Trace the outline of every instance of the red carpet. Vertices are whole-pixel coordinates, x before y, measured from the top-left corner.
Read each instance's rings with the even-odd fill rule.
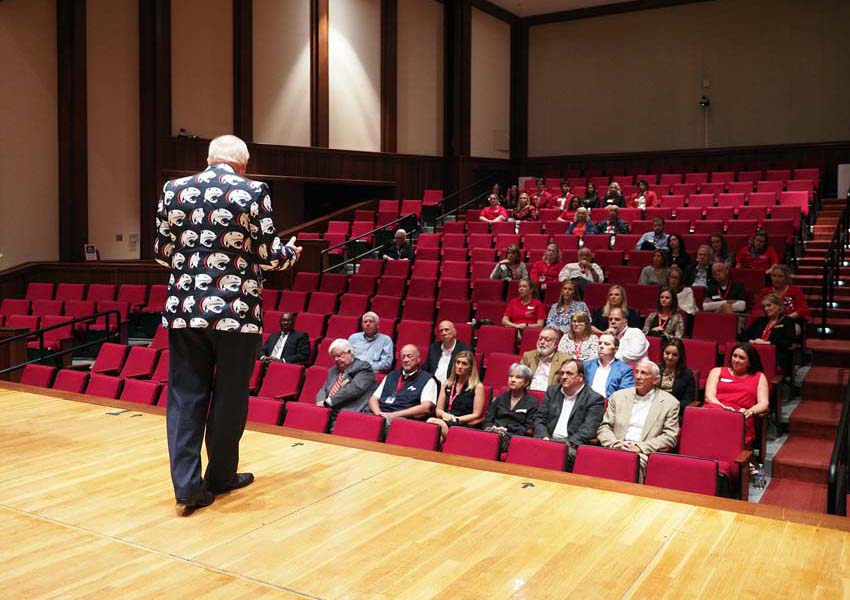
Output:
[[[772,480],[760,501],[761,503],[780,506],[795,509],[805,510],[822,513],[827,512],[827,484],[816,484],[790,479]]]

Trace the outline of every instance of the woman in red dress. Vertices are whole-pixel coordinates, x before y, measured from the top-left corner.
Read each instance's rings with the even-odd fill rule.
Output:
[[[769,273],[772,267],[780,262],[776,252],[773,248],[768,246],[768,236],[766,231],[762,230],[757,230],[754,234],[750,244],[739,251],[736,258],[738,268],[753,269]]]
[[[769,388],[758,353],[751,344],[744,342],[736,345],[731,353],[729,366],[716,367],[710,371],[707,379],[705,393],[705,407],[740,412],[745,416],[745,442],[748,447],[752,446],[755,435],[753,416],[766,414],[769,409]]]

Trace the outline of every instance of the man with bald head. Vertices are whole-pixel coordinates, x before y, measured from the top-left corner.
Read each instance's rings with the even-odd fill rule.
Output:
[[[415,345],[409,344],[402,347],[399,356],[401,368],[390,372],[377,388],[368,401],[368,412],[385,418],[388,424],[392,419],[402,417],[422,420],[429,416],[436,405],[438,393],[437,383],[432,374],[422,369],[420,363],[420,352]]]
[[[471,350],[467,344],[457,339],[457,331],[454,323],[447,320],[439,323],[438,330],[440,341],[435,341],[430,345],[426,362],[423,369],[432,374],[442,384],[448,378],[450,367],[454,362],[456,355],[463,350]]]
[[[729,267],[723,262],[717,261],[711,266],[713,279],[708,283],[702,309],[707,312],[717,312],[729,314],[745,312],[747,307],[746,300],[746,291],[742,284],[731,280]]]
[[[679,402],[674,396],[658,388],[661,378],[659,367],[647,358],[638,362],[635,368],[635,386],[617,391],[610,397],[607,408],[597,431],[597,438],[603,447],[638,453],[640,461],[640,479],[643,479],[648,455],[653,452],[662,452],[671,450],[676,444],[679,431]]]

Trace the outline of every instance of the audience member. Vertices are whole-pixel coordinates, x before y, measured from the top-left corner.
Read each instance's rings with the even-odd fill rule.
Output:
[[[645,321],[643,331],[645,335],[655,337],[678,338],[683,337],[685,329],[684,320],[678,312],[678,303],[677,296],[671,288],[664,287],[659,291],[656,311],[649,314]]]
[[[742,413],[745,419],[745,444],[751,448],[755,435],[753,416],[766,414],[769,409],[769,386],[758,353],[751,344],[744,342],[736,345],[731,353],[728,366],[716,367],[710,371],[707,379],[705,393],[705,407],[722,409]]]
[[[657,207],[661,205],[657,195],[655,192],[650,190],[648,182],[644,179],[640,179],[638,183],[638,191],[633,194],[630,199],[630,205],[634,208],[644,209],[651,207]]]
[[[484,421],[485,389],[481,382],[473,353],[467,349],[458,353],[454,360],[452,372],[441,386],[437,401],[435,417],[429,418],[427,422],[437,424],[441,431],[441,441],[445,440],[449,427],[456,426],[473,427]]]
[[[433,342],[429,348],[424,370],[432,374],[441,384],[450,376],[450,367],[455,361],[459,352],[471,350],[467,344],[457,339],[457,332],[454,322],[446,320],[439,323],[438,330],[440,341]]]
[[[588,182],[582,202],[584,207],[588,209],[600,208],[600,199],[597,191],[596,186],[593,182]]]
[[[310,357],[310,343],[307,334],[293,329],[294,321],[294,313],[286,312],[280,316],[280,332],[271,334],[262,347],[261,351],[260,360],[267,362],[306,363]]]
[[[607,206],[608,217],[606,221],[601,221],[595,225],[597,234],[629,234],[630,230],[629,224],[625,221],[619,218],[619,206],[612,204]]]
[[[653,230],[643,233],[635,245],[635,250],[643,250],[666,249],[668,245],[668,240],[669,236],[664,231],[664,219],[660,217],[653,218]]]
[[[543,179],[539,178],[536,183],[536,190],[531,199],[533,203],[538,210],[550,208],[557,208],[557,204],[553,195],[546,191]]]
[[[389,370],[393,361],[394,345],[390,337],[384,334],[378,333],[380,320],[376,313],[369,311],[361,317],[361,331],[351,335],[348,339],[353,348],[355,357],[370,364],[374,372],[385,372]]]
[[[638,283],[644,285],[655,285],[666,286],[668,283],[669,269],[665,264],[664,250],[656,249],[652,251],[651,264],[643,267],[640,274]]]
[[[536,327],[543,327],[545,320],[545,310],[542,303],[535,297],[536,293],[529,279],[520,279],[518,283],[518,297],[511,299],[507,304],[502,320],[502,325],[506,327],[514,327],[518,333],[523,329],[529,326]]]
[[[566,360],[559,369],[559,384],[553,385],[547,389],[542,402],[534,417],[534,437],[567,444],[568,449],[566,469],[572,471],[576,450],[580,446],[586,444],[594,437],[601,421],[604,408],[603,398],[586,384],[584,364],[576,360]]]
[[[714,257],[711,247],[706,245],[701,245],[698,249],[696,257],[696,262],[690,265],[685,271],[685,280],[689,286],[696,287],[707,287],[713,281],[712,266]]]
[[[513,219],[516,221],[527,221],[538,220],[538,209],[531,202],[527,193],[524,192],[520,194],[518,202],[513,214]]]
[[[796,322],[797,335],[801,333],[801,328],[812,317],[804,294],[801,288],[792,284],[792,275],[788,265],[780,264],[774,266],[770,273],[772,285],[762,289],[755,298],[761,298],[768,294],[774,294],[782,300],[786,316],[791,318]]]
[[[574,221],[575,213],[578,209],[583,207],[581,198],[572,194],[570,198],[565,205],[561,213],[557,218],[558,221],[566,222],[570,222]]]
[[[775,346],[776,352],[776,362],[783,374],[791,374],[793,354],[792,347],[796,339],[795,321],[785,314],[783,301],[774,294],[770,293],[761,298],[761,306],[765,315],[756,319],[738,335],[738,340],[755,344],[771,344]]]
[[[709,240],[709,244],[713,254],[713,261],[722,262],[726,263],[731,268],[735,267],[735,259],[734,254],[730,252],[726,239],[721,233],[715,233],[710,235]]]
[[[556,243],[549,243],[541,260],[535,262],[532,267],[530,274],[531,281],[538,285],[541,293],[547,288],[549,284],[559,284],[558,275],[563,267],[561,249]]]
[[[388,373],[369,399],[367,412],[384,417],[388,423],[395,418],[425,419],[430,415],[437,401],[438,385],[432,374],[420,369],[420,352],[415,345],[409,344],[402,347],[399,355],[401,368]]]
[[[668,284],[671,290],[676,293],[678,308],[689,315],[694,315],[698,310],[695,299],[694,293],[692,288],[684,285],[684,275],[681,269],[674,264],[670,269],[668,280]]]
[[[499,183],[494,183],[491,189],[491,195],[496,195],[502,205],[504,204],[504,197],[501,193],[501,187]]]
[[[490,223],[502,221],[506,221],[508,218],[508,214],[505,208],[501,206],[498,197],[491,194],[488,199],[489,205],[483,209],[478,220]]]
[[[661,353],[662,359],[659,367],[661,372],[660,389],[673,395],[679,402],[679,421],[681,425],[685,407],[692,402],[696,401],[696,381],[693,371],[687,367],[685,348],[681,338],[672,338],[663,341]]]
[[[407,235],[405,229],[399,228],[394,235],[394,240],[384,246],[383,258],[391,260],[408,260],[413,261],[414,257],[414,253],[410,243],[407,240]]]
[[[602,269],[598,264],[594,262],[594,257],[591,249],[584,245],[578,252],[578,261],[574,263],[570,263],[566,264],[559,274],[558,279],[562,281],[570,280],[575,281],[580,280],[591,283],[600,283],[604,281],[604,274]]]
[[[556,200],[557,204],[556,208],[563,210],[566,210],[570,205],[572,199],[577,197],[572,192],[571,184],[565,180],[560,183],[560,194]]]
[[[562,336],[557,350],[569,358],[584,361],[590,360],[598,356],[598,338],[591,331],[590,319],[588,313],[582,312],[577,312],[572,315],[571,322],[571,326],[568,332]]]
[[[575,211],[574,220],[569,225],[567,229],[567,234],[575,235],[581,237],[594,234],[596,231],[594,223],[590,220],[587,209],[582,207]]]
[[[610,287],[607,294],[606,304],[593,312],[593,332],[599,334],[609,329],[609,313],[612,308],[621,308],[627,316],[629,326],[634,327],[638,326],[640,322],[640,317],[638,311],[628,306],[626,291],[621,285],[615,284]]]
[[[483,430],[499,434],[500,438],[500,452],[506,452],[512,436],[526,436],[532,431],[534,417],[538,408],[537,399],[528,392],[532,379],[532,371],[527,367],[518,363],[514,363],[510,366],[508,380],[508,390],[495,398],[491,403],[483,426]]]
[[[554,328],[564,333],[570,329],[571,317],[578,312],[590,313],[589,309],[585,303],[580,299],[580,292],[576,284],[570,280],[564,280],[561,285],[561,293],[557,303],[552,304],[546,320],[546,325]]]
[[[518,203],[520,193],[519,188],[517,184],[514,184],[509,187],[507,191],[504,199],[503,206],[507,209],[512,209],[516,207]]]
[[[749,245],[741,249],[736,256],[736,263],[739,268],[752,269],[758,270],[769,274],[770,269],[780,262],[776,252],[772,247],[768,246],[768,235],[766,231],[762,230],[758,230],[754,234]]]
[[[526,266],[521,260],[521,254],[517,244],[510,244],[505,251],[505,258],[499,261],[495,266],[490,275],[490,279],[515,280],[528,278],[528,274]]]
[[[316,405],[332,408],[334,417],[340,410],[360,412],[367,406],[369,399],[377,386],[377,380],[369,363],[355,358],[351,344],[346,339],[338,338],[333,341],[327,352],[335,364],[329,369],[326,381],[316,395]]]
[[[609,184],[607,193],[605,195],[603,201],[603,206],[615,205],[621,208],[626,208],[626,202],[621,190],[620,185],[614,181]]]
[[[629,451],[637,453],[640,461],[640,472],[639,481],[643,480],[649,453],[670,451],[676,446],[679,430],[679,402],[674,396],[658,388],[661,377],[659,367],[651,361],[644,359],[635,367],[635,387],[618,391],[610,397],[606,411],[597,432],[597,436],[602,447]]]
[[[609,312],[609,328],[606,332],[611,334],[619,339],[619,346],[615,356],[618,359],[628,363],[636,363],[646,357],[649,349],[649,343],[641,329],[634,327],[629,327],[626,320],[622,308],[612,308]]]
[[[609,398],[615,391],[634,386],[634,377],[632,367],[615,357],[619,347],[619,340],[615,336],[606,333],[599,336],[598,341],[598,358],[587,360],[584,364],[587,380],[592,389],[604,397]]]
[[[566,357],[557,350],[561,335],[559,331],[550,327],[546,327],[540,331],[535,349],[525,352],[522,357],[522,363],[530,369],[534,375],[530,389],[536,391],[545,391],[549,385],[554,385],[558,380],[558,369]]]
[[[668,237],[668,251],[666,257],[666,262],[667,266],[677,265],[683,270],[687,269],[691,262],[691,258],[685,248],[685,243],[683,239],[679,234],[671,233]]]
[[[741,313],[746,311],[746,292],[742,284],[730,280],[729,268],[725,263],[715,262],[712,266],[713,279],[709,283],[703,305],[703,310],[709,312],[732,313]]]

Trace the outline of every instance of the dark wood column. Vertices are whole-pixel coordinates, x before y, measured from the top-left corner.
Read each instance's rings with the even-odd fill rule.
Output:
[[[471,56],[471,0],[456,0],[445,4],[445,34],[444,55],[445,61],[444,78],[444,154],[447,157],[468,156],[470,152]]]
[[[63,261],[80,261],[82,257],[82,245],[88,241],[87,154],[87,87],[86,64],[86,0],[57,0],[58,106],[58,134],[59,258]]]
[[[511,24],[510,105],[510,158],[515,161],[526,160],[528,149],[528,63],[529,41],[529,28],[525,23],[515,22]]]
[[[398,26],[398,0],[382,0],[381,5],[381,152],[397,152],[397,86]]]
[[[252,0],[233,0],[233,127],[234,134],[249,143],[253,137],[253,31]]]
[[[328,148],[329,144],[329,86],[328,63],[328,0],[311,0],[311,146]]]
[[[164,141],[171,136],[171,15],[170,0],[139,0],[140,103],[140,258],[145,259],[152,258],[155,232],[154,215],[161,185],[160,174],[164,165]]]

